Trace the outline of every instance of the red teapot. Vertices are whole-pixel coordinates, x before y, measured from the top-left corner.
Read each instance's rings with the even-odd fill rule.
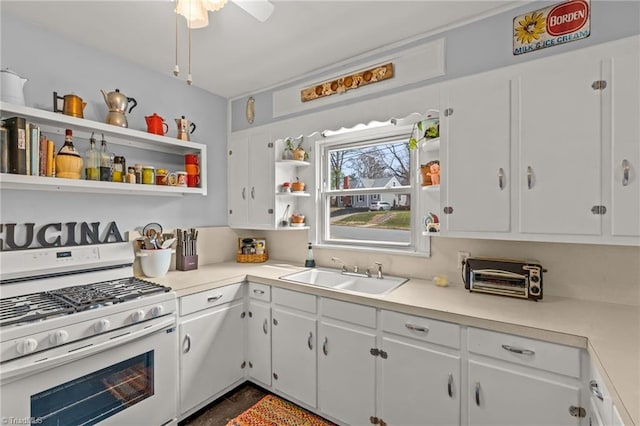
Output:
[[[147,132],[150,133],[160,135],[165,135],[168,131],[168,125],[165,123],[163,118],[155,113],[150,116],[144,116],[147,124]]]

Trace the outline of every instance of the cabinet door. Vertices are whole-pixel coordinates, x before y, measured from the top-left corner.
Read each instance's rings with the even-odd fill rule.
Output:
[[[271,228],[275,226],[274,211],[275,201],[274,188],[275,164],[273,144],[269,140],[268,136],[262,135],[257,135],[249,137],[248,144],[248,160],[243,171],[249,175],[249,183],[247,191],[247,196],[249,201],[248,208],[248,223],[253,226],[266,227]]]
[[[638,58],[638,51],[640,47],[636,46],[636,51],[613,59],[613,69],[611,85],[612,106],[611,117],[613,123],[612,132],[611,187],[612,191],[611,216],[612,234],[616,236],[640,236],[640,94],[640,62]]]
[[[272,313],[272,343],[273,387],[278,390],[312,407],[316,407],[316,320],[307,316],[273,308]]]
[[[213,309],[193,318],[182,321],[179,326],[181,342],[180,373],[180,412],[184,413],[217,394],[243,377],[242,363],[244,347],[243,340],[243,321],[241,317],[243,310],[243,302],[237,302],[228,306]]]
[[[228,160],[227,164],[228,188],[228,223],[230,227],[246,225],[248,221],[248,206],[249,174],[247,170],[248,152],[248,138],[236,138],[230,140],[228,147]]]
[[[445,231],[475,231],[506,232],[510,231],[510,189],[512,178],[510,170],[511,114],[511,84],[507,77],[499,73],[468,78],[453,83],[445,89],[443,107],[446,113],[441,115],[441,121],[444,125],[440,150],[443,162],[441,188],[444,194],[443,205],[452,208],[452,212],[441,216],[444,221]],[[447,116],[448,107],[453,111]]]
[[[259,302],[250,301],[249,305],[248,326],[248,352],[249,372],[252,378],[268,386],[272,385],[271,384],[271,311],[269,306]]]
[[[520,74],[518,99],[519,181],[519,202],[520,232],[534,233],[584,235],[601,235],[601,216],[592,212],[592,208],[601,204],[601,90],[595,90],[592,85],[601,78],[600,61],[582,53],[544,60],[541,64],[533,64]]]
[[[360,425],[367,424],[375,412],[375,357],[371,355],[370,350],[376,347],[376,338],[375,329],[369,332],[354,329],[345,323],[338,325],[336,323],[320,322],[318,336],[318,407],[324,413],[347,424],[354,425]]]
[[[409,343],[389,337],[383,337],[383,349],[387,354],[387,359],[382,360],[382,376],[381,385],[382,403],[380,416],[388,425],[418,425],[422,424],[439,425],[460,425],[460,356],[440,352],[416,343]]]
[[[580,385],[570,385],[544,377],[537,376],[533,373],[524,373],[513,370],[507,365],[500,367],[470,360],[469,365],[469,425],[507,425],[511,426],[522,425],[551,426],[570,425],[575,426],[579,425],[579,418],[570,415],[570,406],[580,406]]]

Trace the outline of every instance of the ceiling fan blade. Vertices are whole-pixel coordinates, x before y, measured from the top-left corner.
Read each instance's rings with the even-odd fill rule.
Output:
[[[261,22],[265,22],[271,15],[274,9],[274,5],[267,0],[230,0],[234,3]]]

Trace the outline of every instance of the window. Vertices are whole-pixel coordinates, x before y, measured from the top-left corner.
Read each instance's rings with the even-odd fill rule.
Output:
[[[320,162],[321,189],[319,242],[323,244],[384,248],[397,250],[416,251],[417,237],[413,231],[417,225],[411,199],[417,199],[414,172],[417,168],[417,160],[407,144],[412,126],[397,127],[390,124],[386,126],[329,136],[319,144],[322,154]]]

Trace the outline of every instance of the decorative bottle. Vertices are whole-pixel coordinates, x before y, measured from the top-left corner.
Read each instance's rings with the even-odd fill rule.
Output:
[[[92,180],[96,181],[100,180],[99,169],[100,165],[99,158],[99,152],[96,147],[96,141],[93,132],[89,141],[90,145],[89,150],[86,151],[86,156],[85,179],[88,180]]]
[[[72,130],[66,128],[65,135],[65,141],[55,158],[56,172],[56,177],[74,179],[80,179],[83,166],[83,160],[82,158],[75,148],[72,141]]]
[[[102,136],[101,144],[100,161],[100,181],[111,181],[111,154],[107,150],[107,144],[103,134]]]
[[[308,244],[307,258],[305,262],[305,267],[316,267],[313,253],[312,244],[310,241]]]

